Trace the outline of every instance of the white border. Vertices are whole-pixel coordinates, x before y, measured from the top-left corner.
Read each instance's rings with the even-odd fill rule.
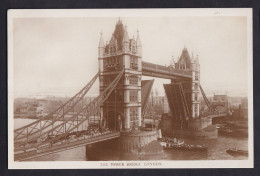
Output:
[[[96,168],[100,169],[135,168],[253,168],[253,152],[254,154],[253,145],[253,61],[252,16],[252,8],[221,9],[213,8],[208,9],[94,9],[80,9],[74,10],[68,9],[60,10],[52,10],[48,9],[40,10],[30,10],[26,9],[20,10],[13,10],[15,9],[8,10],[8,168],[11,169],[85,169]],[[62,161],[30,162],[14,162],[13,157],[13,132],[14,128],[13,123],[13,97],[13,46],[13,19],[16,18],[51,17],[119,17],[136,17],[140,16],[144,17],[183,16],[247,16],[247,46],[248,50],[247,54],[248,60],[248,102],[249,136],[248,140],[249,154],[248,160],[212,160],[192,161],[188,160],[182,161],[169,161],[165,160],[161,161]],[[124,163],[124,166],[111,166],[111,163]],[[140,166],[126,166],[130,163],[140,163]],[[152,166],[146,163],[152,163],[159,164]]]

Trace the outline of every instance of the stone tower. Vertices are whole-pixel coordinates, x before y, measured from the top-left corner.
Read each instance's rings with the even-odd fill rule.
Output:
[[[109,98],[105,101],[101,107],[101,121],[102,125],[112,129],[127,131],[132,128],[136,128],[141,126],[141,87],[142,65],[142,49],[141,42],[139,37],[139,33],[137,30],[137,38],[130,39],[128,34],[127,27],[123,25],[122,21],[119,19],[116,24],[115,29],[109,42],[104,43],[102,35],[101,36],[98,48],[99,58],[99,70],[100,90],[100,94],[109,85],[122,70],[124,70],[124,73],[116,88],[116,90],[112,92]]]
[[[198,118],[200,114],[200,104],[199,100],[200,88],[199,89],[200,83],[200,67],[198,58],[198,54],[194,60],[194,57],[192,53],[191,62],[191,69],[190,69],[192,73],[192,85],[191,89],[192,93],[192,99],[191,97],[192,103],[191,112],[192,112],[191,116],[194,120],[194,118]]]
[[[193,53],[191,57],[186,47],[185,46],[180,57],[177,63],[175,63],[175,68],[180,70],[184,70],[191,71],[192,75],[192,79],[188,80],[176,80],[174,81],[175,83],[182,82],[183,87],[185,92],[185,96],[188,104],[190,114],[190,118],[194,119],[199,117],[200,104],[199,99],[200,87],[199,89],[200,81],[200,68],[198,56],[197,55],[195,59],[193,55]]]

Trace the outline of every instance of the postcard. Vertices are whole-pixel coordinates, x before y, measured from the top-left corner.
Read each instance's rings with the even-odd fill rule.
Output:
[[[151,168],[252,168],[254,151],[253,144],[253,81],[252,8],[204,9],[57,9],[26,9],[22,10],[12,9],[8,11],[8,145],[8,169],[64,169]]]

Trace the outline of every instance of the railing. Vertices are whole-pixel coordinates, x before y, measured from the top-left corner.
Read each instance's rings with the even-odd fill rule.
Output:
[[[160,65],[154,64],[148,62],[144,62],[143,60],[142,65],[142,69],[145,70],[156,72],[164,73],[174,75],[180,76],[184,76],[191,77],[192,75],[190,71],[181,70],[177,69],[175,69],[168,67]]]
[[[17,129],[14,130],[14,142],[21,141],[21,140],[29,142],[31,138],[37,138],[34,136],[40,136],[44,129],[48,129],[49,127],[55,123],[59,122],[60,120],[64,120],[65,115],[67,114],[81,101],[92,86],[97,78],[98,78],[98,72],[87,85],[82,89],[73,97],[64,104],[49,114],[43,117],[42,117],[34,122]]]
[[[30,158],[34,158],[36,157],[45,155],[65,150],[72,148],[78,147],[84,145],[102,141],[107,140],[114,138],[116,138],[120,136],[120,132],[115,132],[110,131],[103,133],[99,132],[95,134],[89,135],[82,135],[76,138],[70,138],[69,140],[59,141],[51,145],[51,144],[44,145],[37,148],[31,148],[27,150],[21,151],[15,151],[15,160],[25,160]]]
[[[40,131],[40,134],[34,135],[30,135],[30,139],[26,138],[22,141],[19,141],[18,139],[14,141],[14,146],[15,150],[28,150],[32,148],[43,146],[49,143],[50,144],[60,139],[64,139],[70,133],[76,130],[86,121],[87,121],[91,114],[91,112],[99,112],[99,108],[102,103],[107,100],[110,95],[117,85],[120,79],[123,74],[122,70],[117,76],[103,92],[97,97],[88,104],[78,111],[71,116],[60,123],[56,120],[57,123],[49,123],[50,129],[46,129],[45,131],[42,131],[42,128],[37,128],[38,131]],[[35,147],[34,142],[34,141],[39,141]],[[51,137],[49,140],[49,135]]]

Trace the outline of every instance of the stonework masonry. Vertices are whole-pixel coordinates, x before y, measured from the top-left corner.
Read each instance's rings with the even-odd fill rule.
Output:
[[[127,30],[127,26],[123,26],[123,22],[119,19],[115,27],[115,29],[109,42],[104,43],[102,35],[101,36],[98,48],[99,60],[99,67],[100,75],[99,73],[100,83],[100,93],[111,83],[116,76],[122,70],[124,70],[124,73],[114,93],[111,94],[109,98],[105,101],[101,107],[102,112],[101,113],[102,125],[106,126],[111,129],[119,130],[128,131],[133,128],[140,127],[141,125],[141,87],[142,65],[142,47],[141,42],[139,36],[139,31],[137,31],[137,38],[129,38]]]

